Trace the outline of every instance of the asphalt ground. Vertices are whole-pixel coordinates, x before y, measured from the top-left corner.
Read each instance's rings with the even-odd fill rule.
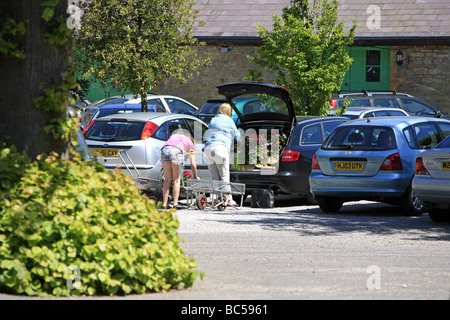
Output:
[[[206,274],[202,279],[198,278],[191,288],[149,294],[120,297],[81,297],[68,299],[95,300],[154,300],[181,301],[179,308],[187,305],[189,301],[243,301],[248,304],[252,301],[297,300],[448,300],[450,296],[450,223],[434,223],[427,214],[417,217],[402,216],[398,207],[367,201],[346,203],[338,214],[325,214],[316,206],[308,205],[300,199],[293,197],[278,198],[275,202],[276,207],[271,209],[251,208],[249,198],[242,209],[227,208],[224,212],[209,208],[202,210],[192,208],[179,210],[175,214],[180,221],[179,234],[183,239],[182,245],[187,255],[194,257],[198,264],[197,270]],[[40,299],[0,294],[1,300]]]

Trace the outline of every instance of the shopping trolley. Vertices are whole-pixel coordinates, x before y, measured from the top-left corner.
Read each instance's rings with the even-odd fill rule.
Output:
[[[227,206],[227,198],[229,195],[240,196],[240,202],[238,206],[232,206],[238,209],[242,208],[245,194],[245,184],[219,181],[213,180],[209,180],[187,179],[186,182],[183,178],[184,166],[184,155],[196,155],[199,153],[184,153],[182,161],[179,162],[180,173],[181,175],[180,192],[184,190],[186,194],[188,207],[196,206],[198,209],[203,210],[209,206],[213,208],[216,208],[221,211],[225,210]],[[159,185],[162,191],[162,181],[146,177],[142,177],[139,171],[125,150],[118,150],[119,156],[128,173],[136,183],[145,184],[151,183]],[[156,201],[156,197],[150,195],[150,198]],[[206,198],[208,193],[210,196],[210,201]]]
[[[240,196],[240,202],[238,206],[232,206],[237,209],[242,208],[245,194],[245,184],[211,180],[188,179],[185,183],[183,180],[182,187],[186,190],[188,207],[196,206],[200,210],[204,210],[209,206],[212,208],[216,208],[221,211],[225,210],[227,206],[227,199],[229,195]],[[207,194],[210,194],[210,201],[208,201]]]

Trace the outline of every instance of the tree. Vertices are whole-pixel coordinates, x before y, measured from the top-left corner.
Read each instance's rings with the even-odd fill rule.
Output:
[[[207,60],[201,60],[196,57],[196,45],[200,44],[192,35],[192,28],[198,11],[192,9],[196,0],[87,0],[82,6],[84,13],[81,20],[81,29],[75,40],[76,57],[74,62],[77,69],[85,77],[91,76],[101,83],[103,87],[111,86],[118,87],[141,96],[142,104],[142,111],[147,111],[147,92],[165,78],[173,76],[181,83],[193,76],[192,72],[197,71],[207,64]]]
[[[265,27],[258,26],[258,33],[263,41],[263,45],[256,50],[257,56],[247,57],[257,66],[268,69],[276,74],[275,83],[289,89],[292,98],[298,114],[319,115],[326,115],[328,110],[330,97],[340,89],[344,76],[352,61],[345,49],[353,43],[356,26],[356,21],[345,36],[343,22],[337,24],[337,10],[339,4],[337,0],[315,0],[311,7],[308,0],[291,0],[291,6],[282,10],[282,18],[273,15],[273,28],[270,32]],[[257,69],[250,69],[249,74],[249,80],[262,80],[262,72]]]
[[[60,154],[66,153],[71,127],[71,122],[66,115],[66,108],[68,97],[68,90],[75,85],[74,74],[70,72],[67,58],[71,52],[72,44],[70,37],[71,30],[67,29],[65,16],[68,2],[55,0],[38,1],[20,0],[1,0],[0,5],[0,72],[2,80],[0,86],[0,141],[10,136],[10,141],[20,150],[26,151],[31,160],[39,154],[54,151]]]

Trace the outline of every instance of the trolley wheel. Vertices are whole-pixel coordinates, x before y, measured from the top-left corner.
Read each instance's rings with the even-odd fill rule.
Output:
[[[200,210],[204,210],[206,207],[207,203],[207,199],[205,195],[201,195],[196,197],[196,204],[198,209]]]
[[[222,202],[221,204],[217,206],[217,209],[220,211],[224,211],[226,208],[227,198],[225,197],[223,197]]]

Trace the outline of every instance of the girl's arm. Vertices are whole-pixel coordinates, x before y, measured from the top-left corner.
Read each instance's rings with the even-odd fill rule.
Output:
[[[195,156],[192,152],[190,155],[191,167],[193,174],[194,179],[201,179],[198,176],[197,172],[197,168],[195,160]]]

